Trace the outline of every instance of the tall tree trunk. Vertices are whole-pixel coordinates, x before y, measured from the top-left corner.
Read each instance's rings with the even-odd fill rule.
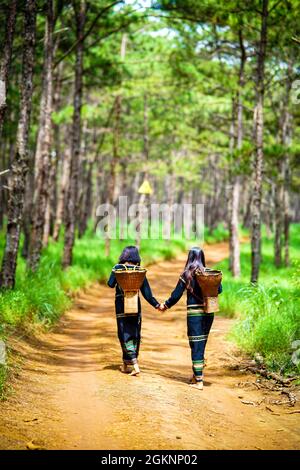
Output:
[[[77,211],[76,205],[78,189],[78,182],[79,162],[81,146],[81,114],[82,100],[83,78],[83,63],[84,45],[83,40],[86,15],[86,4],[84,0],[80,0],[78,3],[74,0],[73,5],[75,14],[77,37],[76,53],[75,74],[74,101],[74,108],[72,128],[71,156],[70,183],[66,215],[64,249],[62,264],[64,268],[70,266],[72,262],[72,257],[75,240],[76,219]]]
[[[170,168],[170,172],[167,176],[166,181],[167,181],[166,190],[166,200],[167,204],[171,207],[175,202],[176,179],[176,177],[174,173],[174,169],[173,165],[174,165],[172,161],[169,162]]]
[[[88,143],[86,138],[82,150],[81,176],[80,180],[81,188],[79,195],[79,204],[78,227],[78,233],[79,237],[83,236],[86,230],[88,225],[88,221],[91,214],[92,196],[92,176],[94,161],[90,156],[90,146]],[[87,137],[88,131],[86,127],[86,135]]]
[[[239,220],[240,192],[240,176],[234,174],[231,201],[231,216],[229,224],[229,228],[230,238],[229,242],[230,250],[230,264],[233,277],[239,277],[241,272],[240,263],[240,251],[239,232],[238,228]],[[242,30],[239,30],[239,42],[241,55],[240,56],[240,63],[238,83],[237,102],[237,112],[236,135],[236,145],[239,152],[242,148],[243,140],[243,89],[245,82],[244,72],[247,57],[243,39]],[[239,165],[239,161],[234,164]]]
[[[82,131],[81,148],[79,160],[78,181],[77,207],[77,233],[79,238],[81,238],[83,234],[83,216],[85,200],[86,183],[87,169],[87,132],[88,130],[84,124],[82,127]]]
[[[49,194],[47,200],[47,205],[43,238],[43,245],[44,247],[48,245],[49,237],[54,234],[54,229],[56,221],[57,203],[58,194],[59,168],[60,159],[61,159],[60,125],[52,121],[52,139],[55,152],[53,157],[51,157],[49,181]],[[57,67],[55,75],[53,75],[53,100],[52,105],[53,111],[59,111],[62,97],[61,92],[61,77],[63,70],[63,61]],[[53,48],[53,58],[54,58],[60,42],[59,34],[57,36]],[[56,21],[57,15],[54,21]]]
[[[227,203],[228,211],[228,219],[229,241],[229,269],[232,273],[233,255],[233,235],[232,231],[233,229],[232,225],[233,213],[234,187],[234,182],[235,178],[234,171],[235,167],[234,154],[234,150],[236,143],[236,101],[233,96],[232,103],[231,118],[229,134],[229,149],[230,161],[229,165],[228,178],[230,187],[230,191]]]
[[[38,137],[35,164],[36,171],[35,176],[34,213],[32,224],[32,228],[28,260],[27,265],[30,270],[35,271],[39,264],[43,243],[43,238],[45,222],[45,217],[49,195],[50,154],[51,148],[51,128],[52,124],[51,120],[52,110],[53,86],[53,29],[54,25],[53,8],[53,0],[48,0],[47,5],[47,15],[44,44],[45,50],[42,92]]]
[[[96,209],[103,201],[102,197],[103,193],[103,186],[105,182],[104,179],[103,163],[103,159],[100,152],[95,161],[97,163],[96,172],[96,192],[95,197]]]
[[[51,198],[51,210],[53,219],[52,224],[52,235],[54,240],[58,241],[60,229],[63,219],[63,213],[65,205],[67,186],[69,180],[70,160],[70,153],[66,152],[64,157],[63,154],[61,144],[61,126],[53,121],[53,136],[55,152],[55,174],[53,177],[53,185],[52,189],[54,193]],[[58,67],[55,76],[55,83],[53,97],[53,108],[56,112],[60,109],[62,96],[61,91],[61,77],[63,70],[63,62],[61,62]],[[66,134],[69,130],[67,124],[65,127]]]
[[[2,129],[7,105],[6,102],[8,82],[11,60],[12,54],[12,50],[15,27],[17,11],[17,0],[11,0],[10,3],[6,21],[5,42],[4,40],[3,57],[0,67],[0,136],[1,138]]]
[[[262,0],[261,25],[259,46],[257,62],[256,79],[256,102],[254,112],[254,134],[255,152],[253,180],[252,211],[251,209],[252,222],[251,245],[251,282],[255,284],[258,280],[261,259],[261,212],[262,190],[262,176],[264,152],[263,147],[264,119],[264,110],[263,112],[265,87],[264,81],[265,73],[265,63],[267,40],[267,33],[268,5],[268,0]]]
[[[91,215],[92,209],[92,203],[93,187],[92,183],[93,161],[88,161],[88,167],[85,173],[85,177],[83,182],[85,190],[83,194],[82,207],[82,211],[79,226],[79,237],[82,237],[86,231],[88,226],[88,222]]]
[[[15,138],[13,134],[9,138],[4,140],[3,145],[1,156],[2,164],[2,169],[6,173],[2,173],[0,177],[0,203],[1,201],[0,208],[0,229],[4,228],[4,218],[7,214],[8,188],[8,178],[10,173],[8,169],[9,169],[13,160],[13,156],[15,152]],[[14,110],[10,110],[10,122],[14,122]],[[5,149],[7,143],[7,151]]]
[[[11,175],[9,183],[8,217],[6,241],[0,277],[0,286],[7,288],[13,288],[15,283],[15,277],[17,262],[24,197],[26,176],[28,169],[28,147],[27,149],[32,100],[34,54],[36,31],[36,0],[27,0],[25,6],[25,20],[23,60],[20,115],[18,126],[15,158],[11,170]]]
[[[60,189],[58,196],[53,234],[54,241],[58,241],[61,227],[63,222],[64,216],[64,209],[66,206],[68,190],[70,181],[71,161],[71,154],[69,149],[67,149],[63,157],[61,174]]]
[[[289,255],[289,237],[290,215],[290,205],[289,196],[290,174],[290,170],[288,162],[285,167],[284,178],[284,192],[283,197],[284,219],[283,223],[284,227],[283,233],[284,237],[284,262],[285,266],[289,266],[290,262]]]
[[[42,239],[42,246],[43,248],[47,247],[48,243],[49,243],[49,239],[51,227],[51,207],[50,198],[48,198],[46,204],[45,218],[44,223]]]
[[[247,185],[246,184],[245,193],[243,197],[244,202],[243,213],[243,221],[242,223],[244,228],[250,228],[251,226],[251,215],[252,199],[252,195],[251,188]]]
[[[293,60],[289,58],[285,92],[282,101],[282,108],[280,113],[279,130],[280,142],[283,148],[283,154],[280,158],[278,166],[278,173],[279,177],[276,185],[275,204],[275,228],[274,251],[274,260],[277,267],[281,266],[282,262],[282,249],[284,243],[284,262],[287,267],[289,264],[289,189],[290,180],[289,149],[291,143],[292,123],[291,125],[292,118],[289,109],[290,94],[293,80]]]
[[[285,99],[284,100],[284,110],[282,120],[282,125],[281,138],[282,144],[285,150],[284,154],[283,167],[283,232],[284,254],[284,262],[285,266],[289,266],[289,236],[290,214],[290,210],[289,191],[291,174],[289,158],[289,149],[292,139],[292,117],[289,110],[289,105],[291,89],[293,81],[293,60],[290,58],[288,65]]]
[[[240,252],[239,233],[238,229],[239,219],[238,217],[239,213],[239,208],[240,186],[240,181],[239,176],[236,176],[234,180],[232,191],[232,204],[231,208],[230,229],[229,231],[230,235],[230,264],[231,270],[233,277],[240,277]]]
[[[276,182],[275,189],[274,201],[275,207],[275,223],[274,246],[274,261],[276,267],[280,267],[282,263],[282,243],[283,221],[283,209],[282,205],[283,199],[283,183],[282,179],[283,175],[283,170],[282,161],[280,161],[278,165],[278,178]]]
[[[28,258],[31,232],[31,228],[33,211],[33,194],[32,187],[33,189],[35,184],[34,177],[34,173],[33,166],[35,165],[30,165],[29,170],[26,177],[25,194],[22,221],[22,228],[24,239],[22,250],[22,257],[26,259]]]
[[[55,161],[52,157],[50,164],[49,183],[49,190],[52,191],[48,193],[47,204],[45,215],[45,221],[43,235],[42,243],[43,247],[48,246],[50,234],[53,233],[52,228],[53,230],[54,219],[56,204],[56,185],[57,163],[57,157],[55,157]]]
[[[265,196],[262,200],[262,219],[265,225],[266,235],[267,238],[270,239],[272,238],[274,231],[274,221],[275,209],[274,205],[275,195],[275,185],[271,180],[270,184],[270,188],[269,191],[267,191]]]
[[[8,145],[9,143],[7,138],[0,143],[0,158],[1,156],[0,165],[0,231],[3,227],[6,202],[4,187],[6,179],[5,177],[7,174],[6,157],[8,149]]]

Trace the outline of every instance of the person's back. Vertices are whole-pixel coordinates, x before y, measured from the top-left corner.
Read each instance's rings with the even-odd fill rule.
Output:
[[[204,272],[205,266],[205,258],[203,250],[197,248],[193,248],[188,252],[188,257],[183,274],[181,275],[175,288],[169,297],[160,308],[162,310],[172,308],[179,300],[185,291],[187,292],[187,326],[189,342],[191,351],[193,370],[193,376],[191,385],[200,390],[203,390],[203,369],[205,364],[204,355],[206,345],[208,337],[214,317],[214,313],[206,313],[204,307],[204,299],[202,291],[196,279],[196,274],[199,270]],[[220,284],[219,293],[223,292]]]
[[[129,313],[125,312],[124,303],[124,292],[117,282],[115,270],[119,269],[134,270],[136,266],[140,266],[141,259],[137,248],[133,246],[128,246],[123,251],[119,259],[119,263],[114,266],[107,284],[110,288],[115,288],[115,307],[117,320],[118,336],[123,352],[123,364],[120,369],[124,373],[130,373],[135,376],[140,373],[138,362],[138,358],[141,338],[141,304],[139,295],[136,307],[136,311]],[[153,295],[146,275],[140,290],[144,298],[155,308],[159,308],[159,303]],[[130,372],[129,366],[133,366],[133,370]]]

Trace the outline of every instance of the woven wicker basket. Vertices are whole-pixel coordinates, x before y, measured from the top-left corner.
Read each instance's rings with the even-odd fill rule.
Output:
[[[114,270],[117,282],[124,292],[124,314],[137,313],[138,311],[138,292],[142,285],[146,275],[147,270],[136,265],[133,269],[126,266],[127,265],[122,265],[125,269],[118,269]]]
[[[218,290],[222,280],[222,272],[218,270],[214,270],[207,268],[203,272],[199,271],[196,272],[196,279],[202,291],[204,299],[204,308],[206,313],[213,313],[219,311],[218,294]]]
[[[122,265],[125,269],[118,269],[114,270],[116,277],[117,282],[123,291],[138,291],[142,285],[146,274],[147,270],[138,266],[133,266],[135,267],[129,269],[126,265]]]

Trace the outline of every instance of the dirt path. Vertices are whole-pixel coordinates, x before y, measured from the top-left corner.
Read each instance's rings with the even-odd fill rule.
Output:
[[[298,449],[300,441],[299,414],[287,414],[290,408],[274,405],[266,407],[266,401],[271,395],[254,387],[255,378],[230,369],[228,365],[232,359],[233,346],[225,339],[233,321],[216,317],[208,344],[205,388],[203,392],[188,388],[187,382],[191,372],[190,353],[186,335],[186,318],[185,299],[167,313],[160,314],[143,301],[143,337],[141,357],[142,375],[138,378],[128,377],[118,372],[120,353],[113,310],[113,291],[105,286],[94,286],[81,295],[70,312],[65,316],[54,332],[33,339],[23,338],[14,344],[24,358],[21,371],[14,384],[15,391],[6,402],[0,405],[0,449],[24,449],[29,442],[48,449]],[[148,276],[154,292],[160,300],[166,299],[175,284],[184,264],[184,255],[175,260],[151,266]],[[208,247],[206,251],[209,265],[227,256],[227,245],[221,244]],[[257,402],[266,399],[257,407],[241,401]]]

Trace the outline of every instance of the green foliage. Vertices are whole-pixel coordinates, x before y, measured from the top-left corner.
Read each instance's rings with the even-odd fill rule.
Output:
[[[236,316],[240,319],[230,335],[242,349],[253,356],[257,353],[262,354],[267,365],[270,369],[286,372],[297,370],[297,366],[291,361],[292,351],[292,342],[300,339],[300,286],[299,282],[300,260],[300,226],[294,223],[291,227],[291,267],[275,268],[273,258],[273,240],[267,239],[264,235],[263,242],[263,258],[260,277],[258,285],[249,285],[248,281],[250,272],[251,260],[250,248],[248,244],[242,245],[241,252],[241,263],[242,275],[240,279],[233,279],[229,273],[227,261],[217,264],[224,273],[223,292],[220,297],[221,313],[229,317]]]

